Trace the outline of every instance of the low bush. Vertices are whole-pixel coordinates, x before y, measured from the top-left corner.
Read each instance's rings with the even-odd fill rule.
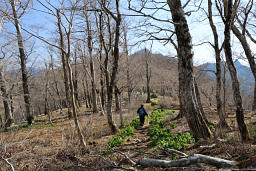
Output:
[[[108,148],[112,148],[120,145],[124,143],[124,139],[121,138],[123,137],[117,136],[112,136],[108,142]]]
[[[134,127],[135,129],[139,128],[140,124],[140,121],[138,117],[134,118],[131,122],[130,126]]]
[[[167,110],[163,110],[157,109],[152,111],[151,118],[152,118],[150,122],[151,125],[149,131],[150,141],[150,145],[159,147],[164,148],[174,149],[181,150],[188,146],[195,141],[190,134],[191,133],[180,134],[182,133],[174,134],[173,134],[171,129],[173,129],[177,127],[177,123],[171,123],[168,128],[165,123],[162,119],[171,112]],[[172,156],[174,158],[177,156],[173,153]]]
[[[120,138],[121,136],[123,139],[129,136],[135,135],[134,134],[134,127],[132,126],[128,126],[124,128],[119,131]]]
[[[135,118],[130,125],[120,130],[119,131],[119,135],[112,136],[108,141],[108,145],[107,145],[106,149],[103,150],[102,153],[104,155],[108,153],[109,151],[110,150],[115,147],[122,145],[125,141],[125,137],[126,138],[130,136],[134,135],[134,131],[135,127],[136,126],[140,124],[139,120],[137,121],[138,118]]]

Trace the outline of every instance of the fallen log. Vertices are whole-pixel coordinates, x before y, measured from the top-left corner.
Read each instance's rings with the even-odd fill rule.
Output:
[[[140,160],[139,160],[138,164],[144,167],[149,167],[153,166],[158,167],[163,167],[167,168],[174,167],[181,167],[188,166],[194,164],[203,163],[208,164],[214,166],[218,168],[228,168],[232,167],[236,168],[237,166],[237,162],[223,159],[209,156],[204,155],[200,154],[194,154],[190,156],[188,156],[188,157],[170,161],[166,160],[153,159],[147,158],[143,158]]]

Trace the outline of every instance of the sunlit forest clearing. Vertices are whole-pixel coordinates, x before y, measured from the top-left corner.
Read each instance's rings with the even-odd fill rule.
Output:
[[[124,0],[4,0],[0,2],[0,148],[0,170],[7,171],[66,170],[85,171],[100,170],[129,171],[144,170],[148,171],[169,170],[251,170],[256,169],[256,78],[255,47],[256,6],[254,0],[243,1],[237,0],[168,0],[164,1]]]

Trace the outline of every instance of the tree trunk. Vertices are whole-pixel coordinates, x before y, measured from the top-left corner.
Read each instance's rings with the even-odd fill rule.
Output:
[[[49,108],[48,96],[48,92],[49,86],[48,88],[49,83],[48,74],[48,68],[46,63],[46,71],[45,78],[46,76],[45,91],[45,115],[48,115],[48,118],[51,125],[52,123],[51,116],[51,112]]]
[[[245,35],[242,34],[237,27],[233,24],[232,27],[231,26],[233,32],[240,42],[244,50],[246,56],[248,60],[250,67],[251,70],[254,77],[254,85],[255,83],[254,88],[255,86],[254,91],[254,98],[252,108],[253,111],[256,111],[256,65],[255,60],[250,47],[246,39]]]
[[[86,143],[84,139],[83,133],[82,133],[80,125],[78,120],[76,108],[75,98],[74,93],[74,89],[72,79],[72,69],[68,58],[66,58],[67,66],[68,70],[69,80],[71,82],[69,82],[71,93],[71,99],[72,109],[75,125],[78,133],[79,141],[80,139],[80,144],[85,151],[87,151],[88,150],[86,144]]]
[[[227,73],[226,62],[223,68],[224,69],[223,74],[223,113],[226,118],[227,113],[226,115],[226,89],[227,91],[226,82],[226,75]]]
[[[71,44],[70,40],[71,28],[73,28],[69,26],[69,30],[70,31],[66,32],[67,46],[67,50],[66,52],[63,48],[62,51],[64,53],[66,65],[68,73],[67,72],[69,82],[69,86],[71,98],[71,103],[73,116],[75,124],[75,125],[78,135],[80,141],[80,145],[87,153],[88,151],[81,128],[79,123],[77,114],[75,98],[74,94],[74,90],[72,69],[70,63]],[[61,25],[62,23],[60,15],[60,11],[58,9],[57,12],[58,22],[59,30],[61,31]],[[62,31],[61,33],[60,31],[60,35],[62,35]],[[68,23],[71,24],[73,23]]]
[[[31,125],[33,120],[33,117],[31,109],[31,101],[30,96],[28,83],[28,79],[26,65],[26,57],[23,42],[23,40],[20,29],[18,18],[16,11],[16,6],[14,2],[14,0],[10,0],[10,4],[11,3],[14,20],[15,28],[16,26],[18,44],[20,61],[22,77],[22,83],[23,87],[24,99],[26,111],[26,117],[27,123]]]
[[[146,103],[150,103],[151,102],[150,97],[150,86],[151,72],[151,68],[149,66],[149,60],[150,60],[148,55],[152,55],[151,54],[147,54],[147,52],[145,48],[145,53],[146,67],[146,84],[147,98]]]
[[[118,130],[116,125],[114,122],[112,115],[112,108],[113,94],[113,90],[116,85],[116,78],[118,71],[119,51],[120,30],[121,20],[121,15],[119,9],[119,0],[116,0],[116,16],[108,9],[105,6],[103,7],[106,12],[115,20],[115,34],[114,47],[113,56],[112,71],[109,79],[109,76],[107,67],[108,63],[108,51],[107,53],[105,46],[104,48],[106,52],[105,65],[105,74],[106,78],[107,94],[108,97],[107,102],[107,113],[108,123],[113,133],[116,133]],[[109,28],[111,24],[109,20],[108,24],[108,28]],[[110,35],[111,38],[111,30],[109,29]],[[102,33],[102,28],[101,31]]]
[[[7,93],[5,82],[3,74],[3,68],[1,64],[0,67],[0,86],[2,94],[4,107],[4,115],[3,126],[6,128],[11,126],[14,121],[13,116],[10,105],[10,100]]]
[[[221,93],[221,61],[220,52],[221,52],[219,48],[219,42],[218,35],[216,27],[213,22],[212,15],[212,4],[211,0],[208,0],[208,18],[211,28],[214,38],[214,46],[216,61],[216,97],[217,109],[217,113],[219,117],[220,120],[218,125],[221,127],[226,128],[228,128],[228,125],[225,118],[223,111],[222,103],[220,95]]]
[[[103,18],[102,13],[103,12],[99,13],[99,22],[96,21],[99,31],[99,37],[98,35],[99,41],[99,46],[100,44],[99,50],[100,66],[100,94],[101,110],[101,114],[104,115],[105,115],[105,103],[106,99],[105,94],[104,77],[104,73],[103,58],[103,39],[102,26]],[[97,16],[96,19],[97,21]]]
[[[103,76],[104,72],[102,68],[101,70],[100,77],[100,83],[101,87],[100,96],[101,104],[102,112],[101,110],[102,114],[103,116],[105,112],[104,113],[105,109],[105,93],[104,84],[104,80]]]
[[[116,85],[114,91],[115,97],[115,101],[116,111],[120,111],[120,106],[119,99],[119,95],[120,93]]]
[[[224,48],[226,59],[227,64],[229,69],[232,81],[233,96],[236,107],[236,117],[240,133],[242,141],[247,141],[251,139],[249,132],[246,125],[244,121],[244,116],[243,111],[242,100],[240,92],[239,82],[237,77],[237,73],[232,57],[232,53],[230,41],[230,29],[231,25],[232,7],[232,0],[228,0],[227,8],[227,14],[225,17],[225,24],[224,37],[225,35],[224,42]]]
[[[75,49],[74,60],[74,78],[73,82],[74,88],[74,93],[76,104],[78,107],[81,107],[81,104],[79,100],[78,89],[78,78],[77,63],[77,49]]]
[[[12,84],[12,86],[9,92],[10,100],[11,113],[14,113],[14,109],[13,100],[13,94],[14,84]]]
[[[179,84],[179,92],[178,96],[179,100],[179,111],[178,115],[174,118],[173,117],[172,121],[180,119],[184,117],[184,105],[182,105],[182,103],[180,91],[182,86]]]
[[[209,122],[207,118],[203,109],[202,102],[201,104],[201,99],[199,89],[196,81],[194,78],[195,90],[196,95],[198,103],[198,104],[200,111],[202,114],[204,120],[206,121],[207,125],[214,125],[210,122]]]
[[[57,23],[59,31],[60,41],[61,53],[62,64],[64,77],[64,82],[66,98],[66,102],[68,110],[68,117],[70,118],[72,117],[72,113],[70,107],[71,100],[70,99],[70,95],[69,82],[67,72],[66,56],[64,55],[66,55],[64,51],[65,47],[63,33],[62,34],[61,20],[60,15],[58,9],[57,11],[58,23]]]
[[[126,73],[127,87],[128,101],[129,105],[131,102],[131,95],[133,90],[132,85],[132,81],[130,73],[130,66],[129,55],[128,50],[127,35],[127,30],[125,26],[124,26],[123,30],[124,34],[124,51],[126,58],[126,66],[127,70]]]
[[[178,51],[179,65],[178,63],[179,76],[180,92],[182,104],[184,105],[184,114],[187,120],[188,124],[195,139],[197,142],[201,138],[205,139],[214,137],[202,116],[198,104],[195,91],[193,72],[193,62],[192,41],[184,12],[180,0],[168,0],[167,2],[170,8],[172,14],[172,18],[174,23],[178,45]]]
[[[83,81],[84,92],[86,103],[88,104],[87,107],[92,108],[91,97],[89,91],[89,86],[88,82],[87,75],[85,60],[85,58],[84,60],[85,56],[83,56],[83,67],[85,72],[84,75],[84,83]]]
[[[87,42],[88,47],[90,62],[90,68],[91,78],[92,94],[91,92],[92,97],[92,101],[93,113],[97,113],[98,112],[97,103],[97,97],[96,88],[95,79],[94,66],[92,50],[93,50],[92,41],[92,37],[90,21],[89,19],[87,7],[87,2],[84,0],[84,13],[86,21],[87,29],[87,35],[88,33]]]
[[[88,100],[87,96],[86,85],[85,87],[85,82],[83,79],[83,88],[84,96],[86,107],[87,108],[89,108]]]
[[[102,65],[102,44],[101,42],[100,54],[100,64],[101,62],[100,69],[100,87],[101,85],[100,94],[100,99],[101,103],[102,115],[104,115],[105,111],[105,94],[104,79],[104,69]]]

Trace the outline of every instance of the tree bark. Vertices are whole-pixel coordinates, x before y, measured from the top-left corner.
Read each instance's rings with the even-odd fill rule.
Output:
[[[236,107],[236,117],[240,133],[242,141],[249,141],[251,138],[248,130],[246,125],[244,121],[244,113],[242,104],[242,100],[240,92],[239,82],[237,77],[237,73],[232,57],[232,53],[230,41],[230,34],[232,15],[232,0],[228,0],[227,6],[224,7],[227,9],[227,13],[225,17],[225,21],[224,40],[224,48],[226,59],[227,64],[229,69],[232,81],[233,96]]]
[[[118,130],[116,125],[113,119],[112,114],[112,108],[113,94],[113,90],[116,85],[116,78],[118,71],[119,51],[120,30],[121,20],[121,16],[119,8],[119,0],[116,0],[116,15],[109,10],[106,6],[103,6],[104,10],[115,20],[115,34],[114,47],[113,56],[112,71],[110,76],[108,73],[108,68],[107,70],[108,60],[108,51],[106,51],[105,66],[106,85],[107,87],[107,113],[108,123],[113,133],[116,133]],[[110,24],[111,24],[109,20],[108,25],[110,37],[113,35],[111,35]],[[106,50],[105,46],[104,49]],[[111,40],[110,43],[112,43]]]
[[[85,84],[85,80],[83,80],[83,85],[82,83],[83,87],[84,97],[86,108],[90,108],[89,107],[88,101],[86,88]]]
[[[72,113],[70,107],[71,100],[70,97],[69,80],[67,79],[69,79],[67,73],[67,65],[66,67],[67,63],[66,58],[68,58],[64,55],[66,55],[64,50],[65,48],[64,40],[61,24],[61,20],[60,15],[58,9],[57,11],[57,15],[58,21],[57,23],[59,31],[60,41],[60,46],[62,50],[61,51],[61,55],[63,71],[65,91],[66,97],[66,102],[68,110],[68,117],[70,118],[72,117]]]
[[[87,44],[89,53],[90,63],[89,61],[90,65],[91,82],[92,94],[91,92],[92,97],[92,101],[93,113],[97,113],[98,112],[97,103],[97,97],[96,88],[95,79],[94,66],[92,50],[93,50],[92,39],[91,27],[89,18],[88,13],[87,6],[87,2],[84,0],[84,13],[86,21],[87,31]]]
[[[77,61],[77,49],[75,49],[74,60],[74,78],[73,82],[74,88],[74,93],[76,104],[78,107],[81,107],[81,104],[79,100],[78,89],[78,76]]]
[[[7,91],[4,78],[3,73],[3,68],[1,64],[0,66],[0,88],[2,93],[4,108],[4,115],[3,126],[6,128],[11,126],[14,121],[13,116],[11,109],[10,99],[7,93]]]
[[[207,118],[203,109],[202,102],[201,104],[201,99],[199,89],[196,81],[194,78],[195,90],[196,95],[198,103],[198,104],[200,111],[202,114],[203,119],[206,121],[207,125],[213,125],[213,124],[209,122]]]
[[[149,56],[151,52],[150,51],[147,55],[147,51],[145,48],[145,54],[146,70],[146,84],[147,98],[146,103],[150,103],[151,102],[150,97],[150,85],[151,73],[151,69],[149,65],[150,56],[149,58]]]
[[[48,76],[50,75],[48,75],[49,71],[49,67],[48,69],[47,64],[45,64],[46,66],[46,71],[45,78],[46,76],[45,87],[45,115],[48,115],[49,123],[52,124],[51,116],[51,112],[50,110],[52,109],[49,109],[48,94],[49,84],[49,80]]]
[[[54,71],[53,60],[53,56],[51,55],[50,54],[51,60],[50,68],[53,74],[54,82],[54,88],[56,89],[56,93],[58,97],[59,104],[60,110],[61,115],[63,111],[62,110],[63,107],[62,98],[60,94],[60,93],[57,80],[56,81],[56,76]]]
[[[126,58],[126,67],[127,71],[126,72],[127,87],[128,101],[129,105],[131,101],[131,95],[133,90],[132,85],[132,81],[130,71],[130,66],[129,55],[128,50],[127,35],[127,30],[125,26],[123,27],[124,37],[124,51]]]
[[[67,70],[68,71],[67,73],[69,84],[70,93],[71,97],[71,101],[72,111],[76,129],[77,131],[80,143],[80,145],[83,149],[84,151],[88,152],[88,151],[81,128],[79,123],[77,114],[75,98],[74,92],[73,77],[72,68],[70,62],[71,46],[70,37],[72,26],[72,21],[70,21],[69,30],[70,31],[66,32],[67,46],[67,50],[62,49],[62,53],[64,53]],[[63,35],[61,31],[61,26],[62,22],[60,14],[60,11],[57,9],[58,24],[60,33],[60,37],[64,36]]]
[[[219,48],[219,42],[217,30],[212,18],[212,1],[210,0],[208,0],[208,18],[211,28],[214,38],[214,47],[216,62],[216,97],[217,109],[217,113],[219,117],[220,120],[218,124],[220,127],[227,128],[229,127],[226,121],[223,111],[222,103],[220,95],[221,93],[221,59],[220,55],[221,51]]]
[[[222,79],[223,85],[223,113],[226,118],[226,96],[227,88],[226,83],[227,85],[226,80],[226,76],[227,72],[226,61],[225,64],[223,66],[224,71],[223,72],[223,81]]]
[[[195,92],[194,78],[193,73],[193,62],[192,41],[191,36],[189,30],[183,9],[180,0],[166,0],[169,6],[172,14],[172,18],[174,23],[178,45],[178,55],[179,63],[178,61],[179,78],[180,92],[182,104],[184,105],[184,114],[187,120],[188,124],[195,139],[197,142],[201,138],[206,139],[213,138],[213,135],[202,116],[198,104]]]
[[[235,167],[238,163],[234,161],[227,160],[219,158],[208,156],[200,154],[194,154],[190,156],[185,158],[169,161],[165,160],[153,159],[146,158],[142,158],[138,163],[144,167],[153,167],[151,166],[160,167],[170,168],[173,167],[181,167],[188,166],[193,164],[204,163],[209,164],[216,167],[220,168],[224,168]]]
[[[104,74],[103,59],[102,50],[103,52],[103,44],[101,40],[102,39],[101,37],[103,36],[101,32],[99,35],[100,49],[99,48],[100,61],[100,87],[101,85],[100,95],[102,114],[103,115],[105,115],[105,93],[104,78]],[[99,30],[102,24],[102,13],[100,13],[99,16]]]
[[[120,93],[117,87],[118,86],[115,86],[114,91],[115,97],[115,101],[116,111],[120,111],[120,106],[119,99],[119,95]]]
[[[74,93],[74,89],[72,79],[72,69],[68,58],[66,58],[68,72],[69,78],[69,82],[71,93],[71,98],[72,110],[75,124],[78,134],[80,142],[81,147],[86,151],[88,151],[85,140],[84,139],[83,133],[82,133],[80,125],[78,121],[77,113],[76,108],[75,98]]]
[[[31,102],[29,88],[28,84],[28,80],[26,64],[26,57],[24,48],[22,35],[20,29],[18,17],[16,11],[16,6],[14,0],[10,0],[10,3],[12,7],[12,10],[14,19],[14,23],[16,30],[17,34],[17,38],[19,51],[20,65],[21,65],[22,81],[23,89],[26,112],[25,116],[26,116],[27,123],[31,125],[33,120],[33,117],[31,109]]]
[[[252,106],[252,110],[255,111],[256,111],[256,65],[255,60],[250,47],[246,39],[245,35],[242,34],[237,27],[233,24],[232,27],[231,26],[233,32],[240,42],[244,50],[246,56],[248,60],[250,67],[251,70],[254,77],[254,97]]]

